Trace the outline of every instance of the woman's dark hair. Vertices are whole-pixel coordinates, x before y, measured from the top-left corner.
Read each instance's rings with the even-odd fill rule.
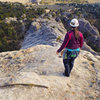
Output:
[[[79,37],[79,31],[77,27],[72,27],[74,31],[76,39],[80,38]]]

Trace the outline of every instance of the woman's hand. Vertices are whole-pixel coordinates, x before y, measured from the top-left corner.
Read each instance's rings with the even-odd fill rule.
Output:
[[[59,55],[59,52],[56,52],[56,53],[59,57],[60,58],[63,56]]]
[[[56,52],[57,56],[59,53],[60,52]]]

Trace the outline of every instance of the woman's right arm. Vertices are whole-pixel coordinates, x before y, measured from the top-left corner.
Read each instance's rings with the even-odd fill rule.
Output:
[[[57,51],[58,53],[62,51],[65,47],[69,37],[68,33],[66,33],[64,40],[61,46]]]

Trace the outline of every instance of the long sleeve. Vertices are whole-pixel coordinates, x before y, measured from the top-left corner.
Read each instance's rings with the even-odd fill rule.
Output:
[[[65,47],[67,42],[68,42],[68,41],[69,36],[67,32],[64,39],[64,40],[61,46],[57,51],[58,52],[62,51]]]
[[[83,44],[83,36],[81,32],[80,39],[80,48],[82,48]]]

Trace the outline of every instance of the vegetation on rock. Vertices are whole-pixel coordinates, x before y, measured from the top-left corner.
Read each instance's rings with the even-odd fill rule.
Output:
[[[24,37],[24,33],[28,30],[29,26],[33,19],[38,17],[39,16],[44,13],[44,9],[40,8],[36,9],[30,8],[28,8],[20,3],[4,3],[0,2],[0,52],[13,50],[20,49],[20,43],[23,39]],[[11,20],[9,19],[10,17],[13,18],[15,17],[17,20],[18,21]],[[9,23],[4,20],[7,18],[8,18]],[[25,30],[23,30],[23,25],[24,23]]]

